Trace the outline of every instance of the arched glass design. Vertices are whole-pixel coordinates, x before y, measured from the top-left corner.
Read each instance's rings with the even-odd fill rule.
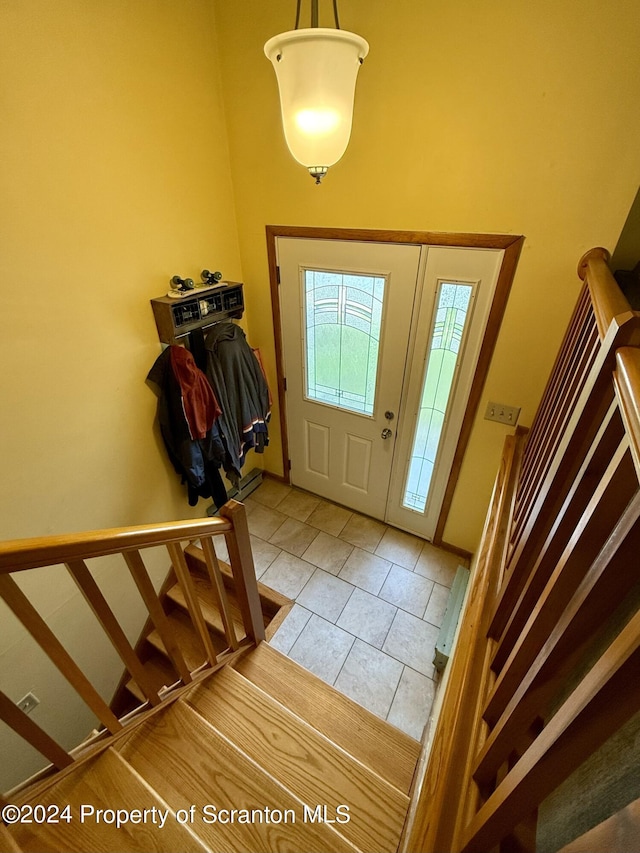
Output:
[[[385,277],[306,269],[304,275],[306,398],[362,414],[371,416],[374,410],[385,284]]]
[[[473,289],[472,285],[458,283],[440,282],[434,325],[432,331],[420,407],[403,501],[406,508],[424,513],[449,401],[454,385],[455,372],[464,332],[469,315],[469,307]]]

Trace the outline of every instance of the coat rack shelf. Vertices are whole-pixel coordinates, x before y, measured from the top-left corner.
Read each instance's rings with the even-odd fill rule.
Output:
[[[238,282],[225,282],[216,287],[207,287],[190,291],[189,295],[177,299],[166,296],[150,299],[159,336],[161,342],[167,344],[176,344],[178,339],[197,329],[202,329],[222,320],[240,318],[244,310],[243,284]]]

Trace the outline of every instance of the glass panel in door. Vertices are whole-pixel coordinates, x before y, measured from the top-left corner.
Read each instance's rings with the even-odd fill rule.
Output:
[[[436,308],[419,410],[402,506],[422,513],[425,509],[449,401],[453,390],[456,367],[458,362],[461,344],[467,323],[473,285],[451,282],[440,282]]]
[[[304,273],[305,359],[305,396],[308,400],[338,407],[345,410],[371,416],[374,410],[379,357],[385,283],[385,277],[330,271],[305,269]]]

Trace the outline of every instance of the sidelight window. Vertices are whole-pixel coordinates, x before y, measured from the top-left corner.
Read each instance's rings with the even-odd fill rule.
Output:
[[[448,405],[454,388],[457,366],[460,358],[463,338],[470,316],[470,308],[473,285],[451,282],[439,282],[434,323],[431,332],[431,337],[416,428],[403,501],[403,506],[424,513],[432,479],[436,457],[446,418]]]

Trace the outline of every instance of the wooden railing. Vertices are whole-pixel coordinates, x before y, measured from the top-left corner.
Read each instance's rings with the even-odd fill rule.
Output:
[[[534,851],[546,798],[588,760],[640,709],[640,326],[640,314],[633,312],[609,271],[606,250],[595,249],[581,260],[578,273],[586,281],[526,444],[523,431],[508,439],[470,588],[469,595],[424,779],[404,846],[405,851],[471,853]]]
[[[0,691],[0,719],[35,748],[60,771],[106,747],[127,728],[138,723],[164,703],[176,698],[186,686],[218,669],[244,649],[264,639],[264,626],[244,506],[231,500],[220,511],[221,518],[167,523],[0,543],[0,594],[10,609],[97,718],[101,727],[100,733],[73,752],[66,751],[4,694]],[[11,575],[53,565],[65,565],[127,670],[145,696],[147,702],[125,718],[118,718],[28,599]],[[85,561],[107,555],[121,555],[137,587],[151,622],[158,632],[177,675],[177,682],[157,690]],[[150,577],[141,552],[160,546],[166,548],[193,626],[202,644],[206,659],[195,671],[189,669]],[[219,652],[215,650],[186,560],[182,544],[200,541],[208,575],[224,628],[227,647]],[[245,637],[236,636],[227,593],[213,543],[215,536],[224,536],[229,554],[237,601],[242,617]]]

